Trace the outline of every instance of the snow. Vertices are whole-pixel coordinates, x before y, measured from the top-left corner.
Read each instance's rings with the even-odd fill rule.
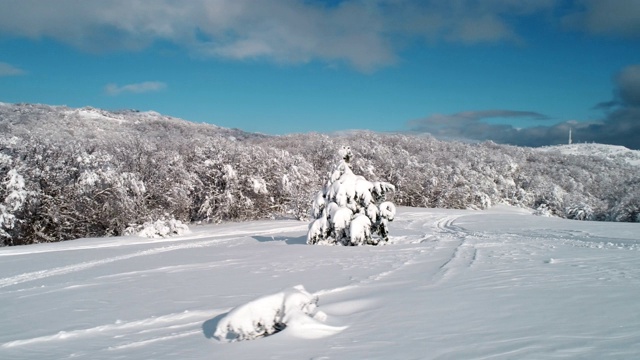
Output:
[[[283,330],[292,331],[294,336],[305,338],[318,338],[335,335],[346,327],[335,327],[321,323],[328,317],[317,309],[318,298],[307,292],[301,284],[288,289],[274,294],[261,297],[232,310],[218,322],[214,336],[220,340],[236,341],[251,340],[270,335]]]
[[[339,242],[342,238],[347,236],[346,231],[348,231],[350,227],[352,217],[354,215],[352,210],[347,208],[338,208],[337,210],[332,212],[330,220],[333,224],[333,228],[335,232],[335,237]],[[331,207],[333,203],[332,203],[328,206]]]
[[[118,123],[122,123],[126,122],[126,120],[107,115],[107,114],[112,115],[107,112],[96,109],[88,107],[78,109],[66,111],[65,114],[68,115],[76,116],[83,119],[101,121],[110,121]]]
[[[0,203],[0,236],[11,237],[7,231],[13,229],[19,221],[14,214],[22,208],[28,195],[28,192],[25,188],[25,183],[24,178],[14,169],[12,169],[8,172],[6,181],[1,181],[0,183],[5,187],[7,194],[2,203]]]
[[[380,242],[380,238],[386,243],[387,239],[387,222],[392,221],[395,211],[395,204],[385,201],[385,191],[395,191],[395,186],[384,182],[369,182],[364,177],[356,175],[352,172],[349,162],[353,157],[350,147],[343,146],[338,152],[341,159],[329,175],[329,179],[321,191],[316,194],[311,211],[312,215],[316,220],[310,225],[307,244],[313,244],[332,245],[336,244],[349,245],[376,245]],[[379,238],[372,239],[372,233],[380,236]],[[377,203],[382,201],[379,208]]]
[[[398,208],[387,246],[306,246],[307,223],[283,220],[193,226],[190,234],[153,240],[134,236],[80,240],[0,249],[0,359],[203,359],[526,359],[559,358],[634,359],[640,355],[640,262],[640,224],[588,222],[533,216],[530,211],[502,205],[484,211]],[[288,297],[293,305],[284,330],[260,339],[231,342],[214,337],[217,329],[239,309],[255,307],[259,315],[264,309],[281,308]]]
[[[396,212],[397,211],[395,206],[392,202],[385,201],[380,204],[380,216],[384,219],[391,221],[394,219]]]
[[[631,150],[623,146],[612,145],[593,143],[576,144],[552,146],[538,148],[542,151],[549,152],[558,152],[562,154],[570,155],[600,156],[612,160],[621,159],[634,166],[640,166],[640,151],[636,150]]]
[[[251,178],[252,185],[254,193],[259,194],[269,194],[265,180],[261,178]]]
[[[25,189],[25,182],[23,177],[14,169],[13,169],[8,172],[8,179],[2,183],[6,187],[8,194],[4,200],[4,202],[8,207],[8,211],[16,211],[20,209],[24,203],[27,196],[27,192]]]
[[[362,244],[366,244],[371,238],[371,228],[372,224],[368,216],[363,214],[359,214],[351,221],[351,225],[349,228],[349,243],[355,245]]]
[[[138,236],[150,238],[162,238],[172,236],[177,236],[190,233],[190,231],[188,226],[180,221],[173,218],[166,219],[159,219],[154,222],[150,221],[138,226],[134,225],[128,227],[125,231],[126,234],[135,234]]]

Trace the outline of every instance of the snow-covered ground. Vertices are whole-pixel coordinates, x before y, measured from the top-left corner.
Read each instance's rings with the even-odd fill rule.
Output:
[[[449,359],[543,359],[554,358],[631,359],[640,357],[640,224],[584,222],[534,216],[523,210],[501,206],[485,211],[400,208],[391,228],[391,245],[374,247],[306,246],[306,223],[283,220],[192,227],[192,233],[171,239],[148,239],[136,237],[92,239],[0,249],[0,359]],[[317,310],[327,317],[288,324],[284,330],[266,338],[234,342],[222,341],[213,336],[220,321],[234,308],[289,291],[298,284],[318,298]]]
[[[558,152],[565,155],[599,156],[611,160],[623,160],[632,165],[640,166],[640,151],[636,150],[631,150],[623,146],[610,145],[594,143],[575,143],[577,144],[566,145],[548,146],[537,148],[541,151],[548,152]]]

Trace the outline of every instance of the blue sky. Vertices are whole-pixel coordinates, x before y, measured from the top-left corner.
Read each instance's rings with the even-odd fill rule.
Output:
[[[535,146],[564,141],[571,126],[576,141],[597,141],[640,148],[640,1],[630,0],[355,0],[333,1],[307,0],[55,0],[0,0],[0,101],[122,109],[153,110],[192,121],[273,134],[367,129],[376,131],[427,132],[443,138],[463,138]]]

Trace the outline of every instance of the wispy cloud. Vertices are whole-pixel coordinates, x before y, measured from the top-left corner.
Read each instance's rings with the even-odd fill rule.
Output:
[[[496,131],[518,131],[510,125],[500,125],[488,123],[482,120],[499,118],[508,119],[549,120],[547,116],[536,112],[528,111],[500,110],[482,110],[480,111],[469,111],[452,114],[435,114],[425,118],[413,120],[407,123],[411,130],[422,132],[428,132],[436,136],[447,138],[459,138],[485,140],[495,135]]]
[[[467,125],[484,119],[495,118],[527,118],[537,120],[548,120],[549,118],[545,115],[535,112],[529,111],[502,110],[499,109],[495,110],[467,111],[448,115],[436,114],[424,119],[415,120],[411,122],[414,126],[430,126],[430,124],[450,124],[454,123],[462,125]]]
[[[0,62],[0,77],[15,76],[23,75],[27,73],[23,70],[10,64],[2,62]]]
[[[614,80],[616,88],[614,92],[619,99],[619,101],[623,106],[636,107],[640,107],[640,64],[637,64],[628,66],[623,69],[615,76]]]
[[[496,142],[524,146],[540,146],[567,143],[570,128],[575,142],[594,142],[621,145],[633,149],[640,149],[640,64],[627,66],[614,76],[614,98],[597,104],[595,108],[605,111],[602,119],[588,121],[567,121],[551,125],[528,126],[519,128],[509,124],[493,124],[485,121],[491,118],[498,118],[544,120],[549,118],[536,112],[503,110],[471,111],[446,115],[438,114],[409,122],[408,126],[412,131],[428,132],[437,137],[453,139],[491,140]]]
[[[124,93],[132,93],[137,94],[151,92],[155,92],[163,90],[167,88],[166,83],[155,81],[147,81],[149,82],[134,83],[120,86],[112,83],[105,86],[105,90],[107,94],[114,96]]]
[[[613,99],[600,104],[607,104],[610,106],[600,106],[601,109],[605,110],[605,116],[602,121],[584,129],[582,134],[586,141],[592,141],[622,145],[634,149],[640,149],[640,64],[634,64],[624,68],[614,76],[613,81],[614,82]]]
[[[611,0],[607,1],[597,0],[575,0],[575,10],[561,18],[564,25],[570,28],[582,30],[592,34],[622,36],[629,37],[640,38],[640,2],[636,1],[622,0]]]
[[[516,127],[510,124],[495,124],[486,122],[486,120],[498,118],[509,119],[513,122],[519,120],[549,120],[547,116],[536,112],[528,111],[498,110],[486,110],[484,111],[470,111],[447,115],[437,114],[421,119],[411,121],[407,124],[411,130],[417,132],[427,132],[439,138],[449,139],[483,141],[490,140],[498,143],[502,143],[525,146],[538,146],[564,143],[568,137],[569,128],[580,124],[576,122],[547,126],[549,125],[541,125],[530,127]]]
[[[328,6],[319,1],[295,0],[269,1],[239,0],[173,0],[139,1],[60,0],[56,1],[22,0],[0,0],[0,34],[34,38],[49,37],[89,51],[140,50],[159,40],[178,44],[194,54],[239,60],[259,58],[284,63],[301,63],[318,60],[330,63],[343,62],[363,71],[371,71],[395,63],[404,45],[422,39],[430,43],[447,42],[469,44],[523,41],[517,25],[519,19],[542,14],[552,26],[562,23],[571,24],[566,28],[593,33],[621,34],[640,36],[638,2],[626,1],[577,0],[569,4],[560,0],[460,0],[452,1],[430,0],[345,0]]]

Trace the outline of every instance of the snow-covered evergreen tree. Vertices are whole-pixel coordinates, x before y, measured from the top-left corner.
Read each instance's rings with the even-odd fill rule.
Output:
[[[341,159],[330,174],[329,178],[322,190],[317,193],[312,206],[312,216],[315,220],[310,225],[307,240],[307,244],[340,244],[348,246],[359,245],[376,245],[388,241],[388,222],[394,219],[396,209],[393,203],[386,201],[386,194],[390,191],[395,191],[394,185],[384,182],[369,182],[362,176],[355,175],[350,168],[350,162],[353,157],[353,153],[349,147],[342,147],[339,152]]]

